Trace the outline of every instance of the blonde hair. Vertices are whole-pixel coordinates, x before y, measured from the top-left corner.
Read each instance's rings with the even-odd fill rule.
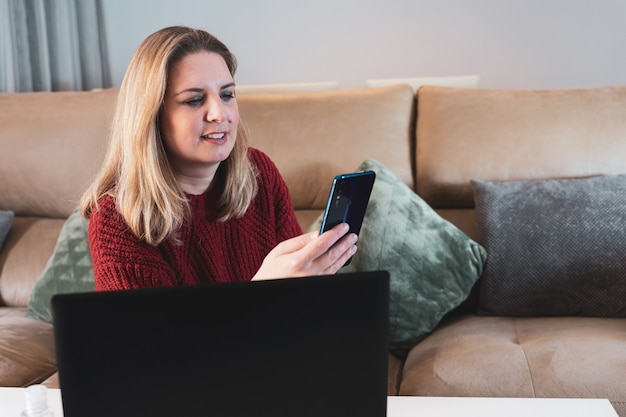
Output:
[[[223,58],[230,72],[234,76],[237,64],[235,58],[223,43],[205,31],[185,27],[175,26],[162,29],[147,37],[138,48],[132,58],[121,85],[110,133],[110,144],[102,166],[94,181],[83,196],[80,205],[82,215],[87,218],[97,209],[100,198],[108,194],[115,197],[117,208],[136,237],[152,245],[157,245],[168,239],[174,239],[190,210],[188,199],[176,180],[165,150],[159,127],[159,114],[165,94],[169,69],[186,55],[200,51],[216,52]],[[240,122],[234,147],[228,158],[220,164],[213,183],[222,192],[219,201],[215,202],[218,222],[243,215],[247,210],[258,189],[256,170],[248,158],[247,135]]]

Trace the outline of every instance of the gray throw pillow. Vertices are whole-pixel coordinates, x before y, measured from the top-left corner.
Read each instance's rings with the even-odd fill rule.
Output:
[[[14,211],[2,210],[0,213],[0,249],[2,249],[5,239],[12,225],[14,218]]]
[[[48,322],[52,322],[52,316],[50,308],[50,301],[53,295],[60,293],[95,291],[95,287],[92,263],[89,249],[87,233],[88,222],[80,214],[76,208],[68,218],[61,229],[53,254],[36,282],[28,303],[27,316],[36,319]]]
[[[373,160],[368,160],[359,165],[358,170],[373,170],[376,174],[376,178],[360,234],[357,253],[349,266],[343,268],[340,272],[387,270],[390,274],[390,350],[396,354],[403,355],[434,329],[444,315],[456,307],[467,298],[474,284],[481,275],[486,254],[484,249],[453,225],[439,216],[433,209],[383,165]],[[320,230],[321,216],[311,226],[308,230]]]
[[[626,317],[626,174],[577,179],[507,182],[489,182],[473,181],[479,241],[487,249],[488,255],[480,288],[479,313],[489,315],[535,316],[540,315],[572,315],[610,317]]]

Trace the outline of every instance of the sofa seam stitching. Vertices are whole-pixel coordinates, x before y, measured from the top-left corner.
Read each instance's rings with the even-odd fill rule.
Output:
[[[404,369],[406,361],[404,359],[401,366],[399,366],[399,370],[398,374],[396,378],[395,391],[395,395],[400,395],[400,391],[404,374]]]
[[[520,339],[518,326],[519,320],[517,319],[513,319],[514,323],[514,326],[516,342],[520,349],[523,355],[526,362],[531,386],[532,394],[536,399],[537,395],[534,384],[534,379],[526,351],[523,347]]]

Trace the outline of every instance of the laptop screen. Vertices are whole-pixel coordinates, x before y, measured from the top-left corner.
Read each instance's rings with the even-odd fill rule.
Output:
[[[53,296],[52,305],[60,383],[65,417],[208,416],[268,416],[383,417],[386,413],[388,335],[389,277],[386,271],[292,279],[111,292],[65,294]]]

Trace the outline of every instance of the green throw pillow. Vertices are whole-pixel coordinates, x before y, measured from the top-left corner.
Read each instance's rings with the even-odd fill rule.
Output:
[[[359,250],[349,265],[339,272],[386,270],[390,272],[390,350],[396,354],[403,355],[434,329],[444,315],[452,310],[467,298],[474,284],[481,275],[486,256],[486,250],[452,224],[439,216],[433,209],[383,165],[373,160],[366,160],[357,169],[376,171],[376,179],[358,242]],[[321,217],[308,230],[319,230]]]
[[[5,239],[12,225],[14,218],[14,212],[9,210],[2,210],[0,213],[0,250],[2,247]]]
[[[52,318],[50,307],[50,301],[53,295],[59,293],[95,291],[93,270],[89,248],[87,234],[88,222],[80,214],[76,208],[66,221],[61,230],[53,253],[40,277],[38,278],[28,303],[27,316],[44,321],[51,322]]]

